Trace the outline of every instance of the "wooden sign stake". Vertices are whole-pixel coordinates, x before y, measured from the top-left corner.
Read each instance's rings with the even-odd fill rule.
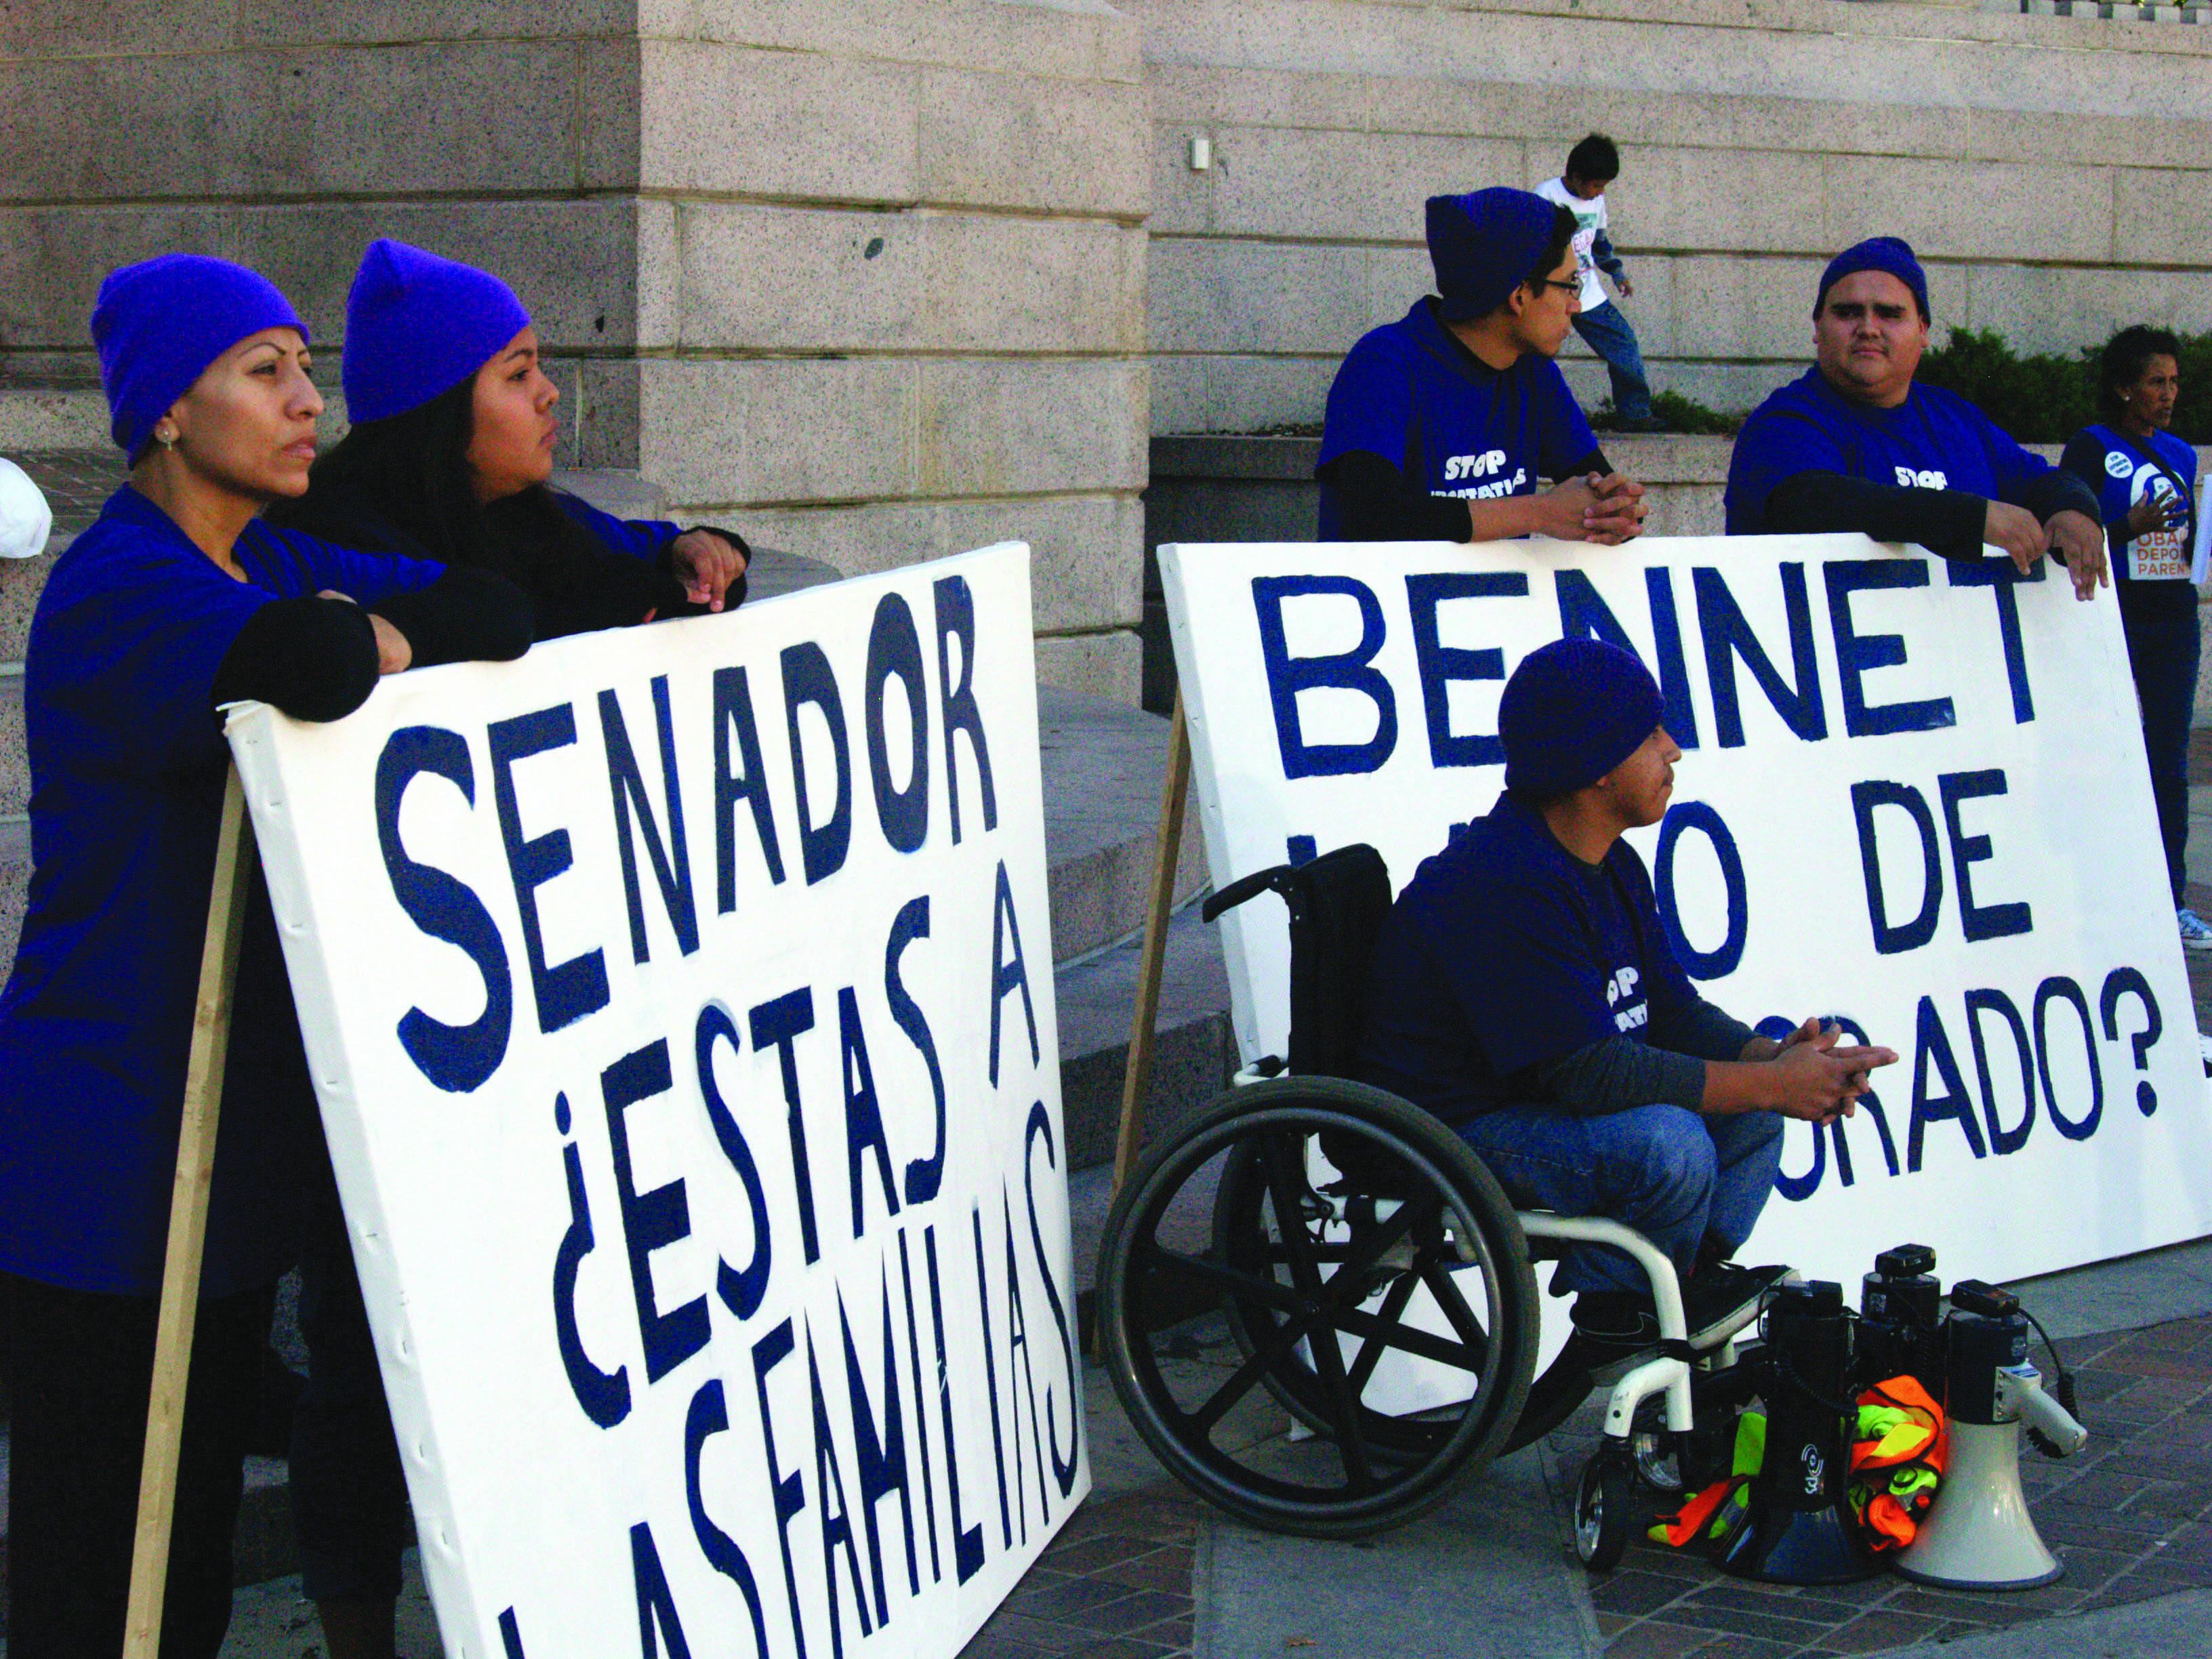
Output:
[[[181,1439],[218,1120],[253,848],[240,779],[234,768],[229,774],[222,802],[212,888],[190,1048],[161,1297],[123,1654],[125,1659],[155,1659],[158,1653]]]
[[[1191,759],[1182,696],[1178,686],[1171,717],[1169,755],[1125,1074],[1113,1174],[1113,1192],[1118,1195],[1133,1164],[1142,1133],[1167,933],[1172,906],[1191,768]]]

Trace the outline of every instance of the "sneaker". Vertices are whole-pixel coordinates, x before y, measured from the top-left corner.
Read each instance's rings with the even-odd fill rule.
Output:
[[[1623,416],[1617,422],[1617,429],[1628,433],[1643,434],[1654,434],[1667,430],[1666,422],[1655,414],[1648,414],[1639,416]]]
[[[2185,949],[2194,951],[2212,951],[2212,928],[2186,907],[2177,909],[2177,919],[2180,939]]]
[[[1702,1268],[1682,1286],[1686,1327],[1692,1348],[1712,1348],[1755,1320],[1765,1296],[1792,1271],[1780,1265],[1750,1267],[1720,1262]],[[1604,1369],[1626,1358],[1655,1352],[1661,1339],[1656,1305],[1649,1294],[1624,1291],[1587,1291],[1577,1295],[1571,1315],[1575,1344],[1586,1364]]]
[[[1692,1346],[1700,1349],[1713,1347],[1755,1321],[1767,1293],[1791,1276],[1791,1269],[1778,1265],[1747,1267],[1724,1261],[1701,1268],[1684,1288],[1686,1321]]]
[[[1650,1296],[1635,1291],[1582,1291],[1577,1296],[1571,1316],[1575,1336],[1588,1352],[1612,1357],[1624,1352],[1640,1352],[1654,1348],[1661,1338],[1656,1307]]]

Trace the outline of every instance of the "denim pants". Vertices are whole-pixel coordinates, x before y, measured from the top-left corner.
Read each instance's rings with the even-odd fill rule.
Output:
[[[2137,694],[2151,781],[2175,908],[2184,905],[2188,812],[2187,754],[2198,672],[2200,644],[2197,596],[2193,585],[2178,580],[2116,583],[2131,672]]]
[[[1769,1111],[1708,1116],[1671,1105],[1656,1104],[1580,1117],[1548,1106],[1522,1105],[1492,1111],[1456,1127],[1518,1204],[1571,1216],[1602,1216],[1632,1226],[1671,1258],[1679,1274],[1686,1277],[1708,1236],[1730,1253],[1747,1238],[1772,1189],[1782,1152],[1782,1117]],[[1649,1294],[1650,1278],[1628,1255],[1607,1246],[1570,1244],[1551,1284],[1553,1294],[1606,1290]]]
[[[1574,326],[1588,345],[1609,368],[1613,408],[1621,418],[1638,422],[1652,413],[1650,390],[1634,329],[1617,306],[1609,301],[1579,313],[1573,319]]]

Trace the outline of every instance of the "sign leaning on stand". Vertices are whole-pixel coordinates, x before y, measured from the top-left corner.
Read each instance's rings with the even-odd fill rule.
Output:
[[[323,727],[248,706],[228,726],[270,883],[416,1516],[424,1568],[449,1652],[471,1656],[957,1654],[1088,1490],[1058,1086],[1026,550],[1008,544],[709,617],[555,641],[507,665],[460,665],[388,680],[359,714]]]
[[[2208,1099],[2116,606],[2109,592],[2084,605],[2046,568],[2025,582],[1998,557],[1955,565],[1850,536],[1641,541],[1614,550],[1557,544],[1163,547],[1160,551],[1213,883],[1362,840],[1381,850],[1400,888],[1458,825],[1488,811],[1503,783],[1496,707],[1504,680],[1527,652],[1561,635],[1601,636],[1633,649],[1662,683],[1667,727],[1685,751],[1663,823],[1634,834],[1685,967],[1722,1008],[1777,1032],[1813,1014],[1841,1016],[1849,1036],[1900,1052],[1856,1118],[1823,1131],[1791,1122],[1779,1183],[1744,1259],[1790,1261],[1813,1276],[1854,1282],[1875,1250],[1911,1238],[1936,1246],[1951,1273],[2003,1280],[2212,1233]],[[1224,918],[1235,1019],[1246,1059],[1285,1051],[1288,943],[1280,907],[1256,902]]]

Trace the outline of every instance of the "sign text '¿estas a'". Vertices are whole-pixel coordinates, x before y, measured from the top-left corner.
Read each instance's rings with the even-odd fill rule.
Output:
[[[708,999],[680,1039],[714,1141],[744,1190],[750,1244],[743,1261],[717,1261],[713,1294],[740,1328],[761,1310],[776,1257],[769,1194],[754,1149],[714,1073],[717,1051],[775,1055],[804,1265],[821,1259],[827,1206],[818,1200],[808,1119],[836,1108],[803,1097],[798,1045],[835,1017],[852,1239],[879,1232],[866,1272],[846,1268],[804,1316],[778,1320],[749,1345],[764,1458],[764,1495],[775,1516],[793,1641],[825,1591],[833,1650],[844,1650],[837,1564],[844,1560],[856,1629],[864,1637],[892,1620],[878,1504],[897,1497],[910,1595],[951,1571],[965,1584],[986,1560],[986,1529],[961,1491],[953,1379],[975,1374],[960,1340],[980,1337],[1003,1547],[1054,1522],[1076,1481],[1080,1426],[1072,1303],[1055,1279],[1039,1212],[1036,1159],[1057,1179],[1052,1121],[1041,1100],[1021,1115],[1022,1169],[941,1252],[938,1224],[900,1221],[938,1197],[945,1175],[948,1090],[937,1036],[902,958],[931,933],[932,897],[921,892],[898,905],[880,954],[883,1006],[928,1074],[934,1142],[895,1159],[857,986],[797,986],[740,1009]],[[868,640],[858,720],[873,814],[861,808],[845,690],[819,643],[792,643],[777,658],[791,793],[777,795],[746,667],[722,666],[711,673],[712,773],[691,779],[691,800],[711,799],[715,916],[737,910],[739,840],[749,838],[772,885],[787,881],[787,824],[805,885],[823,883],[848,865],[857,825],[871,823],[894,854],[919,854],[930,839],[932,788],[940,776],[950,842],[995,830],[1000,810],[985,714],[975,689],[976,617],[968,582],[954,574],[933,582],[934,679],[912,605],[895,590],[878,600]],[[460,949],[482,980],[483,1012],[461,1024],[410,1007],[396,1032],[410,1062],[441,1091],[471,1095],[495,1077],[514,1040],[516,986],[508,944],[482,895],[403,842],[401,809],[410,785],[441,779],[476,810],[479,784],[466,738],[445,727],[414,724],[392,733],[376,766],[377,840],[395,900],[422,933]],[[635,963],[652,958],[646,876],[681,957],[701,949],[701,908],[668,676],[650,680],[659,805],[615,690],[594,699]],[[603,945],[548,962],[538,891],[574,864],[567,828],[524,825],[514,769],[578,743],[576,703],[566,701],[489,725],[489,785],[539,1033],[577,1027],[614,1001]],[[709,1345],[708,1297],[660,1305],[651,1258],[692,1233],[691,1206],[682,1178],[641,1193],[634,1176],[628,1113],[678,1089],[671,1040],[664,1036],[613,1060],[598,1077],[647,1386],[658,1382]],[[575,1310],[580,1273],[597,1243],[569,1096],[554,1102],[571,1213],[550,1273],[560,1363],[580,1413],[603,1431],[623,1423],[635,1403],[629,1369],[589,1353]],[[1031,971],[1006,860],[992,860],[988,1080],[1000,1086],[1002,1042],[1026,1041],[1030,1070],[1042,1059]],[[684,1458],[695,1541],[712,1569],[742,1589],[761,1655],[776,1650],[752,1562],[703,1507],[700,1470],[708,1439],[732,1426],[724,1382],[698,1384],[685,1415]],[[788,1529],[807,1505],[801,1474],[778,1454],[770,1375],[802,1356],[812,1402],[812,1455],[828,1585],[802,1584]],[[645,1650],[684,1651],[684,1625],[649,1522],[639,1522],[629,1540]],[[971,1244],[979,1333],[948,1328],[946,1283]],[[1035,1359],[1023,1279],[1042,1291],[1059,1362]],[[844,1379],[853,1430],[841,1448],[823,1399],[823,1374]],[[882,1376],[872,1382],[854,1341],[854,1318],[881,1331]],[[831,775],[808,777],[802,720],[828,734]],[[524,1654],[525,1620],[509,1607],[499,1626],[510,1656]],[[906,729],[894,733],[890,681],[899,681]],[[817,1355],[816,1314],[829,1316],[826,1355]],[[940,1486],[952,1548],[939,1553]],[[1003,1370],[1012,1417],[1000,1421]],[[916,1547],[918,1505],[928,1561]]]

